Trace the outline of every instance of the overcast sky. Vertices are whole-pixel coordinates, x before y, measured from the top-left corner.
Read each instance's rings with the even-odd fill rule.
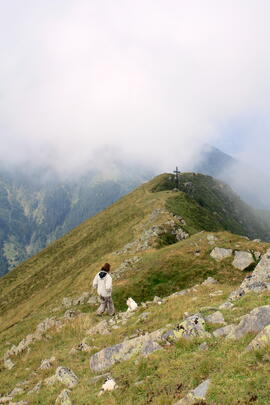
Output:
[[[269,0],[55,0],[0,0],[0,160],[11,161],[28,159],[38,162],[49,162],[60,168],[75,167],[86,162],[90,155],[103,159],[102,150],[105,145],[117,153],[159,164],[161,168],[165,169],[190,159],[198,144],[208,142],[239,158],[263,169],[269,168],[270,86],[270,4]]]

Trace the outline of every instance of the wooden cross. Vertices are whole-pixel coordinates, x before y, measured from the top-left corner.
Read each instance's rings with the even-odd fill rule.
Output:
[[[178,167],[175,168],[177,169],[173,172],[175,175],[175,177],[177,188],[179,188],[179,174],[181,173],[178,169]]]

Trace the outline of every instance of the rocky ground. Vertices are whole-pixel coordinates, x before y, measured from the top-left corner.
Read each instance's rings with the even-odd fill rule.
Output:
[[[2,361],[5,372],[16,374],[17,367],[27,369],[28,379],[18,381],[10,390],[1,392],[0,404],[19,404],[54,403],[63,405],[97,403],[135,403],[128,393],[129,387],[125,385],[123,375],[119,370],[129,370],[131,360],[139,368],[151,358],[162,360],[166,354],[177,350],[180,343],[192,357],[196,345],[196,353],[211,353],[219,341],[228,348],[228,342],[241,341],[241,351],[237,356],[243,358],[253,353],[266,357],[270,342],[270,248],[261,256],[259,252],[241,251],[214,246],[210,256],[215,261],[231,260],[231,265],[243,271],[255,264],[255,270],[246,277],[238,288],[234,289],[219,283],[211,276],[202,283],[162,298],[156,297],[151,301],[139,303],[137,310],[120,312],[112,318],[96,319],[93,312],[90,314],[79,311],[84,304],[95,310],[97,303],[96,297],[87,292],[76,298],[64,298],[60,308],[55,308],[55,312],[64,311],[61,317],[52,316],[39,323],[34,331],[19,342],[5,351]],[[225,404],[230,402],[216,402],[215,395],[216,372],[215,367],[209,367],[200,381],[192,376],[191,380],[198,381],[190,390],[186,383],[177,392],[159,393],[149,401],[149,394],[145,400],[138,397],[138,403],[165,403],[177,405],[212,404]],[[31,353],[41,345],[46,353],[46,342],[62,335],[63,343],[67,344],[65,337],[71,327],[73,331],[80,326],[80,339],[76,341],[76,332],[73,337],[73,346],[68,348],[68,359],[64,359],[61,349],[54,350],[55,356],[40,359],[38,367],[32,368],[26,364],[31,361]],[[139,379],[131,373],[128,380],[133,377],[133,389],[140,393],[151,380],[151,374],[143,376]],[[257,389],[249,388],[256,393],[250,395],[250,402],[266,405],[265,398],[260,398]],[[218,245],[218,239],[212,234],[207,234],[208,245]],[[86,383],[88,393],[90,388],[91,396],[87,393],[84,400],[78,397],[78,386],[84,392]],[[78,360],[82,354],[89,359],[88,365],[83,362],[83,368],[78,367]],[[118,399],[122,392],[127,394],[126,401]],[[73,363],[74,367],[66,366]],[[257,305],[260,300],[263,305]],[[136,261],[128,263],[134,265]],[[47,353],[51,352],[48,346]]]

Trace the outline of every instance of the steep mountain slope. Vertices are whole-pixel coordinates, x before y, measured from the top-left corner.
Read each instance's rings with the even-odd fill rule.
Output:
[[[132,244],[126,248],[126,253],[136,252],[153,245],[158,247],[167,243],[176,242],[177,229],[181,229],[180,238],[185,237],[185,232],[192,234],[203,230],[212,231],[226,230],[263,239],[266,235],[266,231],[249,207],[242,203],[240,199],[226,186],[210,177],[191,173],[181,175],[180,189],[186,190],[176,192],[172,190],[174,186],[174,177],[170,175],[163,175],[144,185],[112,205],[100,214],[85,222],[36,256],[19,266],[0,282],[3,289],[0,305],[0,309],[20,303],[19,296],[23,301],[34,293],[45,293],[45,299],[50,298],[43,288],[54,285],[54,289],[51,293],[58,295],[57,284],[66,289],[69,283],[74,290],[74,279],[88,277],[88,268],[94,268],[101,263],[103,257],[110,255],[130,242]],[[166,224],[176,214],[180,219],[175,219],[175,225]],[[17,280],[15,285],[19,282],[20,290],[14,289],[12,280]],[[5,287],[11,283],[11,287],[6,292]],[[159,224],[163,224],[160,229],[155,229]],[[76,263],[76,272],[73,268]]]
[[[72,178],[62,179],[50,169],[46,168],[27,169],[22,167],[8,170],[1,169],[0,177],[0,276],[26,259],[39,251],[53,241],[66,233],[91,216],[96,214],[150,177],[150,173],[145,168],[136,168],[115,163],[104,175],[100,170],[93,170],[83,175]]]
[[[172,183],[171,175],[163,175],[140,187],[91,219],[85,222],[38,254],[0,279],[0,359],[15,345],[1,363],[1,393],[7,395],[15,387],[23,389],[12,395],[15,400],[25,400],[32,404],[52,404],[63,387],[60,382],[45,379],[53,375],[57,366],[69,367],[78,376],[79,382],[68,395],[79,405],[94,403],[99,404],[170,404],[181,398],[209,376],[214,382],[210,392],[211,404],[236,404],[235,394],[242,405],[256,395],[258,404],[265,404],[269,388],[265,382],[267,360],[262,360],[265,350],[261,350],[259,358],[253,353],[237,358],[252,338],[250,335],[234,343],[203,336],[191,341],[163,342],[159,351],[141,359],[136,349],[131,359],[119,362],[109,369],[119,386],[114,392],[98,396],[104,377],[94,380],[89,379],[95,374],[87,362],[91,356],[104,348],[126,341],[133,343],[133,339],[163,328],[168,329],[181,321],[187,311],[191,314],[201,311],[206,316],[210,314],[213,308],[217,308],[240,283],[246,274],[232,266],[232,250],[251,252],[254,257],[254,267],[270,245],[266,243],[260,243],[223,231],[243,225],[242,231],[248,230],[248,217],[240,211],[238,217],[230,218],[229,212],[222,218],[214,212],[243,207],[235,195],[224,193],[224,184],[220,195],[219,183],[207,177],[186,173],[182,178],[185,191],[170,190]],[[96,272],[106,260],[112,264],[114,283],[114,300],[118,311],[126,308],[125,300],[131,296],[139,302],[151,300],[157,295],[164,297],[186,288],[191,289],[162,302],[158,299],[153,303],[142,305],[134,316],[121,313],[117,319],[98,325],[101,335],[88,330],[99,323],[94,314],[96,301],[91,293],[91,282]],[[265,291],[259,296],[245,297],[235,304],[236,311],[224,310],[226,322],[233,322],[256,306],[270,304],[270,293]],[[215,246],[228,249],[231,256],[224,260],[216,261],[209,256]],[[40,362],[53,356],[57,359],[47,369],[39,369]],[[193,286],[204,281],[210,275],[218,280],[218,284]],[[198,345],[206,340],[210,349],[202,352]],[[10,371],[5,364],[9,359],[14,365]],[[207,325],[207,332],[213,331],[213,326]],[[250,368],[259,372],[253,373],[247,372]],[[221,232],[208,234],[205,230]],[[66,306],[74,309],[66,313]],[[91,303],[85,304],[89,297]],[[77,307],[81,314],[75,312]]]

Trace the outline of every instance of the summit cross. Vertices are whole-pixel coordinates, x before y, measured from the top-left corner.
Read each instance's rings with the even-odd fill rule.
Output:
[[[181,173],[178,169],[178,167],[175,168],[177,169],[173,172],[175,175],[175,177],[177,188],[179,188],[179,174]]]

